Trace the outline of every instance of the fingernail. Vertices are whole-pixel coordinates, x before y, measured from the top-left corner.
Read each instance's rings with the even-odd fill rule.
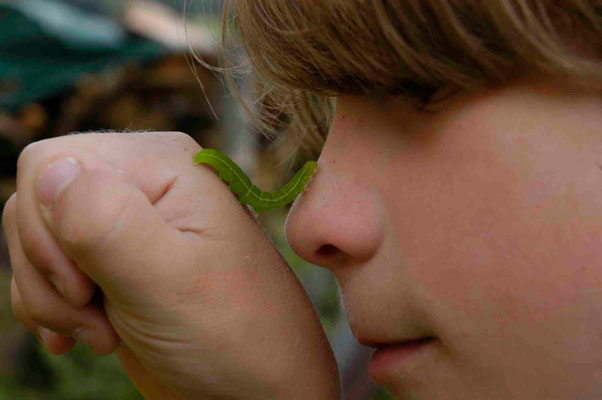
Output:
[[[71,157],[58,160],[48,165],[38,183],[38,198],[41,203],[46,206],[49,206],[55,202],[59,195],[81,172],[81,170],[76,160]]]
[[[92,336],[88,329],[80,327],[76,329],[75,334],[76,339],[78,340],[83,344],[87,346],[92,347]]]
[[[48,345],[50,332],[49,330],[43,327],[39,327],[38,332],[38,334],[44,345],[46,346]]]

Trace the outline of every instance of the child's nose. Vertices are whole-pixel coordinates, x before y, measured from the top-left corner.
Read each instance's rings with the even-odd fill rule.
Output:
[[[313,264],[333,269],[339,267],[355,264],[359,261],[369,259],[377,250],[382,240],[384,220],[383,207],[378,187],[369,175],[373,173],[361,168],[353,158],[354,152],[330,152],[337,133],[331,132],[318,164],[318,171],[308,186],[308,190],[299,197],[291,209],[286,222],[286,235],[291,248],[301,257]]]

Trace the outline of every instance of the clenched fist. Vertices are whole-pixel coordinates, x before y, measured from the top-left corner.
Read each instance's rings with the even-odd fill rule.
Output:
[[[23,151],[18,162],[17,191],[6,204],[3,219],[13,269],[12,294],[13,309],[17,318],[55,354],[65,353],[78,340],[92,347],[96,353],[107,354],[117,349],[123,365],[144,396],[149,399],[189,398],[334,399],[340,395],[336,364],[316,314],[301,285],[248,210],[241,206],[227,187],[208,166],[193,164],[193,155],[202,149],[193,139],[182,133],[73,134],[32,144]]]

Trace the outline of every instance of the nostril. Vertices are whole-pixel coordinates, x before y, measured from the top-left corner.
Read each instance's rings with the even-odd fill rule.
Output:
[[[336,246],[329,244],[327,244],[320,247],[317,252],[317,255],[322,257],[323,256],[325,257],[330,256],[338,252],[338,248]]]

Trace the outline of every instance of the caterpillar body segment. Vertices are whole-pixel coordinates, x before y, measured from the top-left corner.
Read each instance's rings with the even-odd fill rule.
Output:
[[[306,189],[306,186],[318,169],[316,161],[309,161],[295,174],[291,180],[280,189],[274,192],[265,192],[260,190],[257,186],[253,185],[251,181],[238,165],[225,155],[217,150],[208,148],[202,150],[193,157],[196,164],[206,163],[215,168],[220,178],[229,184],[230,188],[237,196],[240,203],[252,206],[256,212],[259,212],[271,209],[280,208],[294,201],[299,194]]]

